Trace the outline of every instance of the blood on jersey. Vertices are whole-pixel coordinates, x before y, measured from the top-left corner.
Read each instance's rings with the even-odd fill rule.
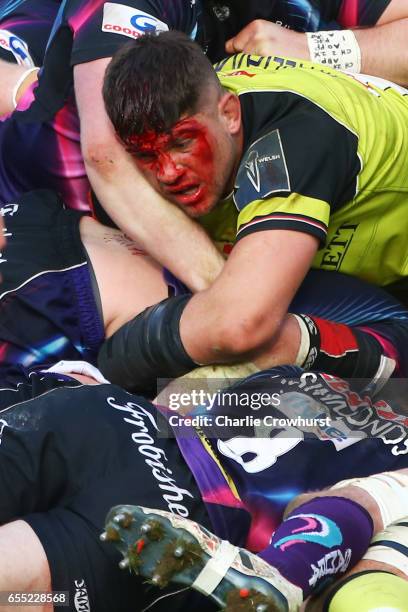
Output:
[[[244,70],[237,70],[229,73],[227,73],[227,76],[242,76],[253,77],[257,75],[254,73],[250,73]]]

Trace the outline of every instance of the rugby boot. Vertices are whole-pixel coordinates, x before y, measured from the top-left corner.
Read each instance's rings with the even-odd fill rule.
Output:
[[[102,541],[113,542],[123,556],[120,566],[146,578],[152,585],[163,588],[171,582],[193,588],[210,598],[225,612],[290,612],[299,610],[302,600],[302,593],[300,589],[283,578],[277,570],[253,553],[222,540],[195,522],[164,511],[126,505],[113,507],[106,518],[105,532],[101,536]]]

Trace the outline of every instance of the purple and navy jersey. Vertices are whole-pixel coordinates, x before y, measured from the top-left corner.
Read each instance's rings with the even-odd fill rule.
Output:
[[[272,534],[281,520],[286,505],[298,494],[331,486],[340,480],[408,467],[408,409],[400,400],[404,395],[399,383],[391,382],[388,400],[381,392],[373,399],[366,393],[352,391],[347,381],[326,374],[303,373],[298,367],[284,366],[256,374],[219,395],[210,411],[205,403],[197,407],[190,416],[199,419],[187,428],[173,411],[173,429],[185,458],[196,478],[216,531],[223,537],[233,539],[237,530],[246,530],[250,516],[250,526],[246,544],[249,549],[259,551],[267,546]],[[224,506],[236,509],[236,521],[226,521],[222,511]]]

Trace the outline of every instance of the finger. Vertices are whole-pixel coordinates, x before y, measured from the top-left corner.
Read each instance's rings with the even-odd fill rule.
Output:
[[[235,36],[227,41],[225,46],[227,53],[234,53],[243,51],[245,47],[248,43],[252,36],[252,24],[249,24],[244,28]]]
[[[225,43],[225,49],[228,54],[233,54],[237,52],[238,50],[235,46],[235,37],[234,37],[230,39]]]

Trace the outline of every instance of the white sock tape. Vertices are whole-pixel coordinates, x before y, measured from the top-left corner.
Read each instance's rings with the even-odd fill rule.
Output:
[[[363,559],[386,563],[398,569],[408,577],[408,526],[395,524],[389,526],[386,530],[380,532],[373,538],[367,551],[363,557]],[[394,542],[397,546],[394,548]]]
[[[366,491],[376,502],[379,508],[384,527],[385,528],[391,524],[400,520],[408,515],[408,475],[400,472],[385,472],[365,478],[357,478],[341,481],[330,488],[333,490],[351,485],[358,487]]]
[[[197,590],[205,595],[210,595],[216,589],[227,573],[239,552],[239,549],[228,542],[223,540],[216,552],[214,557],[209,560],[200,573],[192,585],[192,588]]]
[[[361,72],[361,53],[360,48],[354,33],[352,30],[336,30],[334,31],[326,31],[310,32],[306,33],[310,54],[311,61],[316,62],[335,69],[344,70],[357,73]]]
[[[300,338],[300,343],[297,355],[295,361],[295,366],[303,367],[307,358],[309,354],[310,348],[310,335],[306,323],[303,318],[295,314],[291,316],[295,317],[298,323],[300,330],[301,337]]]
[[[30,74],[35,71],[37,71],[40,69],[37,67],[31,67],[23,73],[17,81],[12,91],[12,100],[13,108],[14,110],[17,106],[17,94],[19,89],[23,83],[29,75]]]

